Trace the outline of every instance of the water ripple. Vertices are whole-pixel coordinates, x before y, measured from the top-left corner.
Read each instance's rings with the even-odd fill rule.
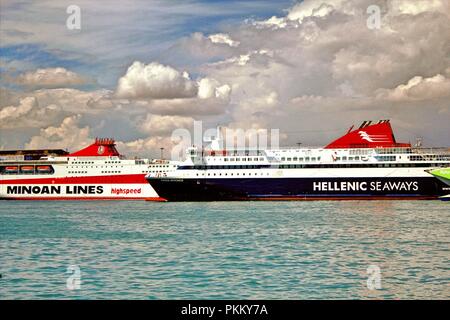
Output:
[[[0,299],[7,299],[245,299],[404,299],[417,298],[450,299],[450,211],[447,204],[436,201],[420,202],[272,202],[190,203],[102,202],[20,202],[3,202],[0,211]],[[367,286],[367,269],[370,264],[380,267],[382,288],[370,291]],[[81,289],[68,291],[66,284],[69,265],[77,265],[81,271]]]

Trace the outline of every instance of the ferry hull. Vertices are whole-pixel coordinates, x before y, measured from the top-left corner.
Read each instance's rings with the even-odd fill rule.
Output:
[[[430,175],[431,174],[444,183],[449,186],[450,186],[450,168],[448,167],[446,168],[441,168],[429,171]],[[443,196],[439,198],[440,200],[445,201],[450,201],[450,191],[449,194]]]
[[[450,169],[448,168],[444,169],[438,169],[430,171],[430,173],[445,184],[450,186]]]
[[[431,177],[400,177],[396,178],[390,177],[388,178],[262,178],[190,179],[158,178],[148,178],[148,180],[159,196],[169,201],[201,201],[244,200],[389,200],[412,199],[435,199],[449,192],[449,187],[440,181]]]

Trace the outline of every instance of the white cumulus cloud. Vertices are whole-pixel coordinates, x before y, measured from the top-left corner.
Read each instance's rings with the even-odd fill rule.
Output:
[[[116,93],[119,98],[133,98],[168,99],[193,97],[197,95],[197,87],[195,82],[191,80],[187,72],[181,72],[171,67],[154,62],[147,65],[136,60],[128,69],[125,75],[120,78],[118,84]]]
[[[189,129],[193,124],[194,119],[190,117],[177,116],[159,115],[148,114],[141,124],[141,130],[152,135],[169,135],[176,129],[181,128],[185,128]]]
[[[433,77],[425,78],[420,76],[416,76],[409,80],[407,84],[402,84],[393,89],[385,90],[387,89],[382,89],[378,90],[377,97],[396,101],[421,100],[429,100],[450,97],[450,79],[440,74]]]
[[[204,78],[199,81],[198,97],[202,99],[215,98],[228,99],[231,91],[231,87],[227,84],[221,85],[217,80],[209,78]]]
[[[18,106],[7,106],[0,109],[0,123],[5,123],[12,120],[16,119],[22,116],[27,114],[37,105],[36,98],[32,97],[26,97],[22,99],[21,99]]]
[[[56,68],[48,68],[38,69],[34,71],[29,71],[19,75],[17,79],[17,83],[28,87],[39,88],[57,88],[77,86],[85,83],[86,81],[78,74],[74,72],[61,67]]]
[[[236,41],[232,39],[231,38],[228,34],[220,33],[216,34],[213,34],[208,37],[213,43],[226,44],[230,46],[231,47],[235,47],[239,46],[240,41]]]
[[[80,115],[74,115],[64,119],[59,126],[51,126],[40,130],[40,134],[32,137],[28,143],[26,143],[25,147],[30,149],[51,148],[60,148],[67,149],[71,151],[75,151],[89,144],[91,139],[90,134],[90,128],[87,126],[80,128],[79,123]]]
[[[390,4],[393,11],[398,14],[408,14],[415,15],[420,14],[426,12],[440,12],[445,14],[450,15],[450,6],[448,0],[416,0],[412,1],[408,0],[391,0]]]

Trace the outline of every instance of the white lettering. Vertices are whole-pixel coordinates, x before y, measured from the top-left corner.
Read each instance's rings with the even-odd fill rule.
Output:
[[[75,5],[69,5],[66,10],[67,14],[70,14],[66,21],[66,27],[70,30],[80,30],[81,28],[81,10],[79,6]]]
[[[313,182],[313,191],[320,191],[321,189],[321,183],[319,182]]]
[[[367,14],[369,14],[369,18],[368,16],[366,23],[367,27],[368,28],[372,30],[381,28],[381,10],[379,6],[375,5],[370,5],[367,9]]]
[[[215,311],[215,307],[206,307],[198,306],[200,307],[192,306],[189,303],[187,307],[182,307],[181,314],[186,315],[208,315],[209,318],[213,317]]]

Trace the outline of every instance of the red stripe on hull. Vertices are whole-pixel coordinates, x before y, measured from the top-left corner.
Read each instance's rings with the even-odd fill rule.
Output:
[[[145,201],[156,202],[166,202],[169,200],[159,197],[155,198],[146,198]]]
[[[127,175],[100,176],[73,177],[61,177],[45,178],[27,179],[5,180],[0,180],[0,184],[24,184],[28,185],[33,184],[135,184],[139,183],[148,184],[147,180],[145,178],[145,174],[131,174]]]
[[[103,200],[101,201],[108,200],[139,200],[143,201],[144,200],[148,201],[163,202],[168,200],[158,197],[153,198],[145,197],[89,197],[91,198],[83,197],[25,197],[21,198],[17,197],[2,197],[0,200],[14,200],[37,201],[35,200],[44,201],[68,201],[72,200],[77,201],[90,201]]]

